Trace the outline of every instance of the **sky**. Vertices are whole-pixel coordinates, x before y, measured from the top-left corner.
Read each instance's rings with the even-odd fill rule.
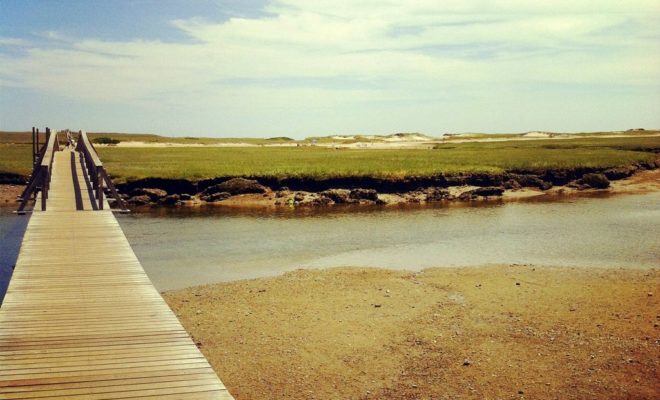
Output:
[[[260,137],[287,136],[294,138],[338,134],[386,134],[400,132],[419,132],[436,136],[447,132],[608,131],[635,128],[660,128],[660,0],[420,0],[414,1],[396,0],[111,0],[0,0],[0,130],[27,130],[34,126],[113,132],[149,132],[175,136]]]

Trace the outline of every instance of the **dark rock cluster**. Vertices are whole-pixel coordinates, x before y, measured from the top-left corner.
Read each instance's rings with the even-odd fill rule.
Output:
[[[210,195],[221,192],[229,193],[230,195],[234,195],[256,193],[265,193],[268,189],[255,180],[240,178],[233,178],[221,183],[208,187],[203,191],[203,195]]]
[[[261,194],[265,197],[274,196],[276,205],[381,204],[385,204],[390,193],[402,196],[407,202],[437,202],[455,199],[447,187],[472,186],[477,188],[464,192],[457,196],[460,201],[502,196],[505,190],[516,190],[524,188],[536,188],[544,191],[556,186],[566,186],[579,189],[605,189],[609,187],[610,181],[627,178],[639,170],[660,168],[660,159],[653,161],[643,162],[632,165],[605,169],[585,168],[536,171],[514,171],[502,173],[468,173],[397,179],[373,178],[367,177],[322,179],[317,181],[311,178],[292,178],[280,179],[268,178],[250,179],[239,177],[220,177],[197,182],[172,179],[148,179],[117,185],[127,202],[134,205],[177,205],[198,199],[209,203],[222,201],[233,196],[248,194]]]
[[[128,204],[137,205],[153,205],[157,204],[164,205],[175,205],[179,204],[183,201],[192,199],[192,196],[188,194],[168,194],[165,190],[154,188],[134,188],[128,196],[123,196],[126,200]]]
[[[461,193],[459,197],[460,200],[470,200],[475,199],[479,197],[493,197],[502,196],[504,189],[503,187],[481,187]]]

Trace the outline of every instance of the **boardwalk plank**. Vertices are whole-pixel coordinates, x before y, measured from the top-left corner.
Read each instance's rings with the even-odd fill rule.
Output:
[[[34,211],[27,227],[13,276],[0,312],[0,399],[204,399],[233,399],[229,393],[149,280],[109,208],[93,212],[78,154],[64,151],[55,153],[47,211]],[[72,171],[76,172],[78,184],[74,185]]]

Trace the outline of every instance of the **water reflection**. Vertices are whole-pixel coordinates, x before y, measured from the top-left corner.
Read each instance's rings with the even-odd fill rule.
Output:
[[[153,217],[181,218],[205,218],[211,216],[221,217],[248,216],[259,218],[282,218],[319,217],[348,214],[353,215],[377,213],[381,214],[392,212],[482,208],[489,208],[502,207],[508,204],[516,203],[521,204],[551,204],[572,203],[586,199],[606,199],[613,196],[620,197],[607,191],[595,191],[568,195],[544,194],[504,201],[491,198],[487,200],[477,200],[468,202],[454,201],[446,201],[428,204],[410,203],[383,206],[377,205],[336,205],[325,207],[313,207],[275,206],[268,208],[232,207],[212,205],[202,205],[198,207],[168,207],[132,206],[133,215],[141,215]]]
[[[458,202],[441,202],[429,204],[418,204],[412,203],[382,206],[378,205],[336,205],[324,207],[302,206],[285,206],[252,208],[248,207],[232,207],[208,205],[204,205],[197,207],[153,207],[145,206],[133,208],[133,216],[165,217],[170,218],[194,218],[247,216],[258,218],[293,218],[310,217],[314,218],[340,215],[383,214],[393,212],[452,209],[481,208],[501,207],[507,203],[502,201],[490,200],[488,201]]]

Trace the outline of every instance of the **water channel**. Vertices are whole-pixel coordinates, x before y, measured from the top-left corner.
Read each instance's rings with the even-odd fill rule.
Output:
[[[160,291],[202,284],[275,275],[299,268],[325,268],[339,266],[380,267],[396,269],[417,270],[429,267],[468,266],[510,263],[598,268],[656,268],[660,266],[660,192],[637,195],[622,195],[605,198],[570,198],[549,202],[492,203],[468,207],[369,208],[289,209],[250,211],[213,207],[198,209],[148,209],[117,217],[134,250],[151,279]],[[7,281],[14,263],[27,217],[14,215],[7,209],[0,209],[0,281]]]

